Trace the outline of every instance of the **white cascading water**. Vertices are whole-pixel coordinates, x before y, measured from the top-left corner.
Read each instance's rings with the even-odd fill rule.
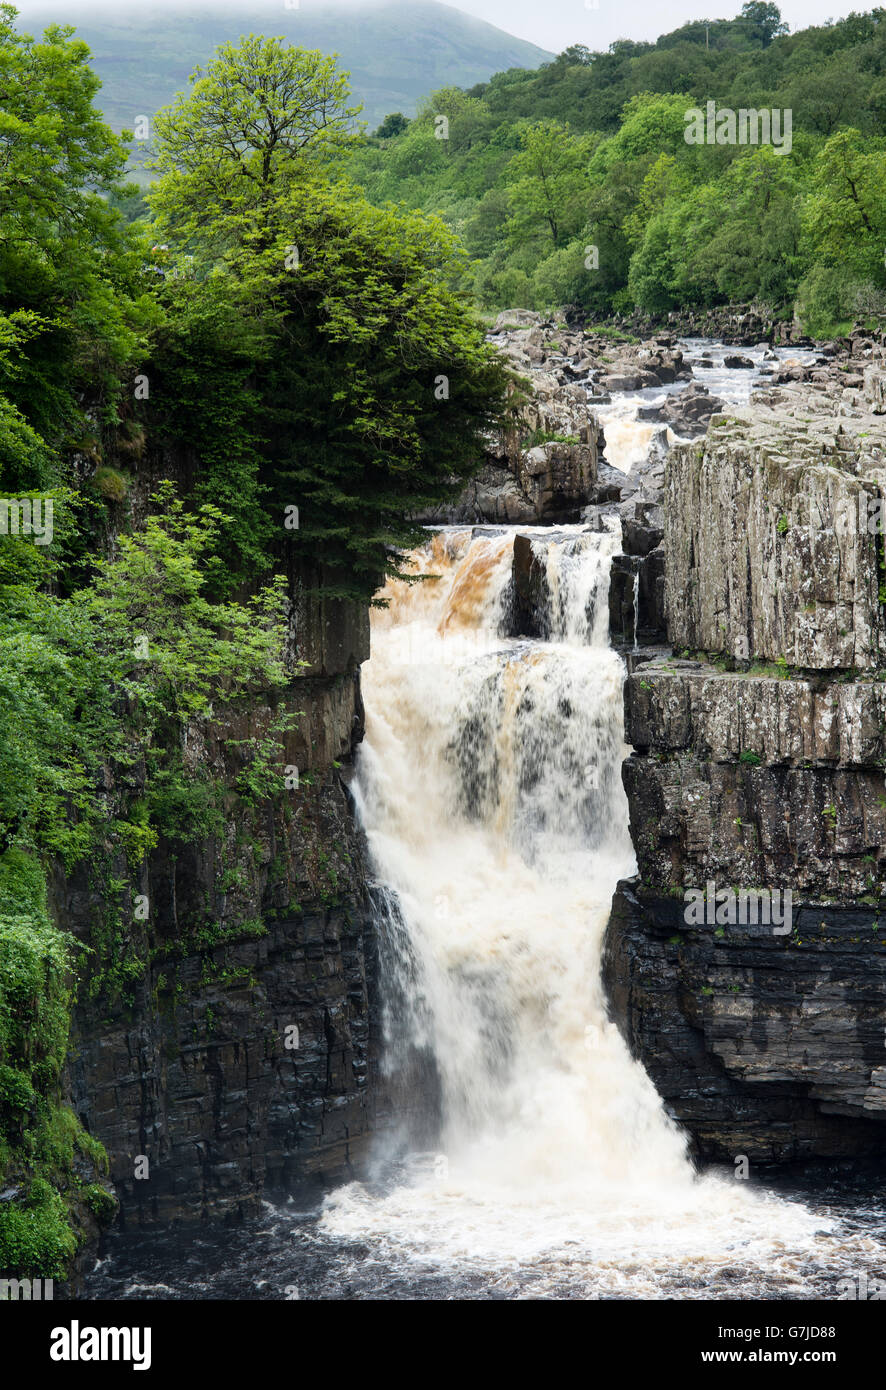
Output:
[[[600,971],[601,945],[616,881],[635,870],[619,767],[624,757],[621,658],[608,646],[608,574],[620,537],[571,527],[533,532],[533,548],[547,587],[550,641],[501,637],[516,532],[456,530],[437,533],[411,560],[415,572],[434,576],[418,584],[390,582],[384,594],[390,605],[374,614],[371,660],[364,669],[367,730],[359,761],[358,802],[378,879],[393,906],[386,958],[388,1066],[395,1071],[405,1048],[431,1055],[439,1079],[442,1119],[438,1158],[414,1165],[411,1179],[383,1190],[352,1183],[327,1199],[320,1229],[329,1237],[374,1242],[380,1257],[462,1277],[470,1271],[504,1293],[559,1296],[709,1297],[717,1269],[738,1264],[751,1274],[763,1261],[785,1287],[797,1290],[828,1224],[795,1204],[758,1195],[728,1176],[696,1176],[681,1133],[666,1115],[654,1087],[608,1018]]]
[[[667,393],[648,389],[613,398],[611,405],[594,405],[594,411],[603,427],[605,435],[605,459],[613,467],[625,473],[648,458],[654,435],[663,427],[659,424],[642,421],[636,417],[640,406],[662,401]],[[679,437],[668,427],[666,434],[668,446],[673,445]]]

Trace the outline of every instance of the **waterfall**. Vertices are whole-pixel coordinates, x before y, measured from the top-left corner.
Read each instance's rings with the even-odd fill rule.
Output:
[[[548,613],[546,626],[554,642],[583,647],[590,646],[599,651],[608,648],[608,604],[609,570],[613,554],[620,548],[620,538],[615,530],[602,535],[589,532],[574,534],[558,533],[548,538],[539,538],[532,542],[533,555],[544,570]]]
[[[663,400],[668,393],[651,387],[644,390],[615,397],[610,405],[593,405],[594,411],[603,427],[605,436],[605,461],[626,474],[634,467],[647,461],[655,433],[662,428],[661,424],[638,419],[639,407]],[[677,437],[669,428],[667,434],[669,444],[675,442]]]
[[[533,532],[533,554],[544,575],[550,641],[505,637],[515,532],[456,529],[435,534],[409,561],[422,583],[390,582],[373,619],[371,662],[364,668],[367,723],[355,792],[389,922],[384,951],[386,1069],[394,1081],[422,1057],[435,1073],[440,1122],[432,1153],[390,1189],[352,1184],[329,1197],[320,1226],[327,1235],[375,1240],[399,1258],[482,1269],[519,1268],[537,1293],[577,1278],[580,1293],[626,1287],[625,1261],[641,1260],[630,1286],[638,1296],[654,1296],[674,1259],[715,1260],[740,1247],[763,1259],[775,1239],[806,1237],[810,1219],[801,1207],[755,1196],[729,1177],[696,1177],[683,1137],[608,1016],[600,975],[601,945],[616,881],[635,870],[619,767],[626,753],[622,722],[623,662],[608,646],[608,576],[619,535],[567,527]]]

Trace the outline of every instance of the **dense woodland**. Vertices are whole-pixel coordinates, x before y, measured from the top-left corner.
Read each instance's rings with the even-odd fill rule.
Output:
[[[788,36],[775,5],[752,0],[735,20],[687,24],[651,43],[617,42],[604,54],[574,45],[537,71],[509,70],[466,92],[451,89],[435,93],[413,122],[393,113],[355,156],[350,169],[374,202],[394,200],[439,213],[458,234],[472,259],[470,286],[485,308],[579,305],[590,317],[757,300],[789,318],[795,304],[809,331],[821,335],[886,310],[886,12],[882,8]],[[791,152],[760,146],[686,144],[685,112],[710,100],[720,108],[792,111]],[[448,117],[448,139],[436,138],[438,116]],[[586,269],[588,245],[597,247],[598,269]]]

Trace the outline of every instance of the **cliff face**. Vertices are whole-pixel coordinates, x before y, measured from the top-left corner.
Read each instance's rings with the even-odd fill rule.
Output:
[[[813,415],[800,419],[763,406],[731,417],[715,416],[703,445],[676,447],[668,460],[664,498],[666,562],[666,603],[670,641],[677,647],[726,653],[740,659],[783,660],[792,666],[825,671],[876,668],[885,656],[877,558],[881,534],[867,524],[879,517],[879,477],[883,470],[885,434],[881,417],[863,412],[843,420]]]
[[[623,768],[639,877],[618,890],[605,946],[605,975],[614,1013],[673,1113],[689,1129],[701,1154],[731,1161],[740,1152],[761,1162],[877,1151],[886,1136],[886,704],[884,700],[883,537],[878,524],[886,439],[876,365],[848,388],[832,374],[814,390],[799,382],[756,398],[749,409],[714,416],[705,441],[675,447],[664,462],[664,600],[668,637],[681,658],[639,652],[625,686],[626,739],[635,750]],[[697,914],[686,890],[705,895]]]
[[[296,656],[306,663],[286,700],[299,718],[286,750],[291,782],[262,812],[246,813],[227,796],[219,823],[182,841],[161,841],[134,876],[124,862],[109,866],[109,880],[99,884],[84,874],[55,881],[55,917],[94,951],[86,959],[73,1025],[70,1077],[72,1103],[93,1135],[105,1145],[124,1223],[239,1216],[256,1210],[261,1193],[347,1176],[360,1166],[372,1123],[370,1012],[373,947],[362,848],[344,783],[362,727],[358,664],[368,656],[368,613],[349,604],[309,602],[294,581],[292,636]],[[225,722],[195,723],[187,731],[186,756],[227,789],[236,779],[239,759],[226,741],[253,737],[266,728],[272,711],[253,703],[234,711]],[[112,925],[109,882],[129,879]],[[123,955],[123,965],[109,985],[108,960]]]
[[[707,1156],[730,1159],[740,1152],[763,1162],[876,1151],[883,1141],[886,1093],[886,896],[882,856],[886,835],[886,804],[882,768],[882,732],[840,739],[838,730],[860,696],[879,701],[882,687],[846,686],[816,694],[806,682],[723,673],[702,664],[661,659],[638,667],[626,682],[626,737],[636,750],[623,769],[640,881],[620,886],[607,938],[606,979],[614,1010],[662,1094]],[[690,925],[684,917],[684,889],[706,890],[709,885],[773,894],[769,923],[750,900],[745,922],[729,920],[728,902]],[[791,892],[790,916],[784,916],[785,892]]]
[[[652,454],[627,480],[597,459],[597,423],[563,391],[567,367],[557,364],[552,387],[527,408],[533,429],[564,436],[524,450],[505,440],[489,519],[533,521],[619,503],[625,552],[614,564],[610,598],[613,636],[635,653],[625,691],[626,737],[636,750],[623,768],[640,874],[617,892],[605,950],[606,981],[615,1013],[663,1096],[706,1156],[771,1160],[877,1151],[886,1117],[886,694],[882,612],[883,538],[865,524],[880,496],[885,439],[881,368],[848,362],[816,381],[786,379],[746,411],[714,414],[707,438]],[[299,780],[255,812],[244,812],[232,791],[239,769],[235,741],[262,735],[274,713],[258,700],[233,708],[226,721],[195,721],[187,730],[185,756],[229,792],[219,822],[159,845],[136,870],[121,858],[99,882],[85,871],[54,880],[53,915],[91,950],[83,959],[69,1071],[71,1101],[91,1133],[106,1146],[124,1223],[238,1217],[255,1211],[262,1194],[359,1175],[378,1116],[390,1107],[376,1080],[376,953],[363,850],[346,789],[353,752],[363,732],[358,668],[368,655],[368,613],[352,604],[313,601],[299,575],[291,575],[291,653],[304,663],[285,703],[299,715],[286,755]],[[761,923],[685,921],[683,893],[708,886],[792,894],[789,932]],[[514,632],[544,631],[547,595],[530,531],[514,547]],[[683,369],[665,347],[655,369],[666,377]],[[666,637],[693,658],[664,658],[656,648]],[[527,328],[518,346],[534,369],[538,350]],[[522,500],[513,517],[500,490]]]

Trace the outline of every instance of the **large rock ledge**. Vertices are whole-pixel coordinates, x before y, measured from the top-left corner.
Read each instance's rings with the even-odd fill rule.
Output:
[[[717,761],[736,761],[745,753],[747,763],[868,767],[873,770],[886,766],[886,671],[881,680],[828,681],[816,676],[805,679],[720,670],[708,663],[661,657],[637,669],[625,683],[626,736],[636,750],[666,753],[691,747],[698,755]]]
[[[886,463],[886,433],[881,416],[859,411],[854,417],[802,419],[756,403],[751,409],[714,417],[704,443],[679,445],[670,451],[665,464],[664,519],[666,562],[665,601],[670,639],[676,647],[728,653],[739,659],[781,660],[805,668],[877,668],[886,658],[886,643],[880,618],[878,552],[882,539],[868,523],[876,518]]]
[[[682,920],[683,900],[639,892],[636,880],[619,884],[604,947],[604,979],[614,1014],[634,1054],[640,1058],[673,1117],[688,1129],[699,1157],[732,1163],[741,1154],[758,1163],[783,1163],[813,1158],[880,1155],[886,1134],[886,902],[864,912],[794,903],[795,930],[790,937],[752,935],[738,927],[688,929]]]
[[[886,704],[884,687],[870,682],[831,683],[816,691],[810,682],[719,673],[702,665],[661,659],[638,668],[625,682],[626,739],[636,750],[622,767],[629,801],[631,832],[644,888],[670,893],[714,879],[720,885],[763,886],[846,906],[886,896]]]

